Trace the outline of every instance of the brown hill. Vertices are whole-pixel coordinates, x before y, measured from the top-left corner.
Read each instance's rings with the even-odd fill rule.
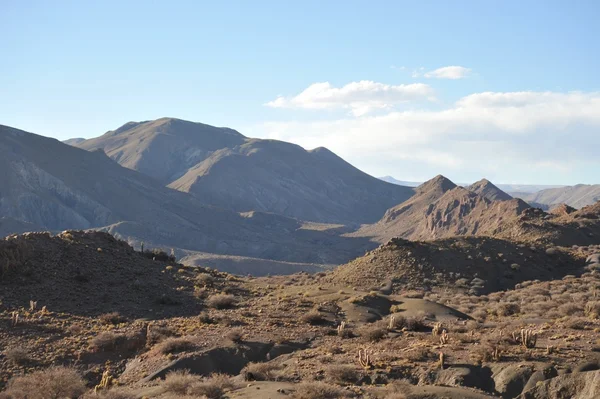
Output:
[[[367,254],[335,269],[331,275],[331,281],[337,284],[356,286],[365,289],[382,286],[392,281],[394,292],[414,290],[426,290],[433,286],[437,287],[460,288],[473,294],[487,293],[514,287],[516,283],[527,280],[549,280],[580,271],[584,265],[583,258],[576,258],[570,252],[557,250],[550,255],[546,251],[546,246],[531,247],[511,241],[487,237],[456,237],[432,241],[409,241],[397,238],[392,240]]]
[[[387,211],[383,218],[378,223],[363,227],[355,235],[376,237],[377,241],[384,242],[394,237],[400,237],[413,240],[427,240],[460,235],[494,235],[503,230],[506,223],[517,218],[523,211],[529,207],[523,200],[513,199],[506,201],[493,201],[481,195],[455,185],[441,175],[416,188],[414,196],[407,201]]]
[[[327,223],[340,223],[351,224],[376,222],[388,208],[409,198],[413,193],[411,188],[390,184],[363,173],[325,148],[319,148],[309,151],[290,143],[272,140],[249,139],[233,130],[173,119],[165,118],[157,120],[139,123],[129,123],[115,131],[76,145],[87,150],[102,149],[113,159],[125,167],[139,171],[155,178],[172,188],[193,194],[206,204],[241,212],[256,210],[275,213],[304,220]]]
[[[129,122],[116,130],[110,131],[99,137],[74,143],[77,147],[91,151],[101,149],[110,157],[123,166],[143,173],[157,179],[166,185],[180,177],[190,168],[206,158],[213,152],[219,149],[239,145],[245,141],[245,137],[233,129],[223,128],[171,118],[163,118],[152,121],[138,122]]]
[[[413,193],[411,188],[385,183],[358,170],[325,148],[319,148],[309,151],[293,144],[272,140],[250,140],[238,147],[220,150],[212,154],[209,158],[192,168],[183,176],[168,186],[192,194],[203,202],[238,211],[256,210],[276,213],[304,220],[333,223],[366,223],[378,220],[385,211],[394,204],[408,199]]]
[[[500,189],[488,180],[487,179],[483,179],[467,187],[469,190],[488,199],[492,201],[507,201],[512,199],[511,196]]]
[[[205,205],[191,195],[167,188],[154,179],[121,166],[106,156],[102,151],[90,152],[66,145],[58,141],[0,125],[0,187],[0,215],[35,225],[41,229],[59,231],[67,229],[102,229],[139,247],[142,241],[146,243],[146,247],[157,246],[226,255],[231,255],[291,262],[325,264],[338,264],[359,255],[374,244],[365,239],[342,237],[336,232],[329,231],[327,226],[310,226],[297,220],[278,215],[255,212],[242,214]]]

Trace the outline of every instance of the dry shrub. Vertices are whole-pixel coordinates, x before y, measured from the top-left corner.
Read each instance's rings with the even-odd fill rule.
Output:
[[[316,311],[312,311],[308,313],[307,313],[303,316],[302,317],[302,321],[308,324],[313,325],[319,325],[324,324],[326,320],[325,319],[322,314]]]
[[[392,383],[388,385],[388,389],[387,389],[389,393],[385,396],[385,399],[404,399],[408,398],[412,391],[412,385],[405,380],[399,380]]]
[[[234,307],[236,303],[236,299],[233,295],[221,294],[217,294],[209,297],[206,301],[207,305],[212,308],[217,309],[226,309]]]
[[[166,326],[153,325],[148,329],[147,343],[150,345],[154,345],[165,340],[166,339],[175,335],[173,331],[168,327]]]
[[[405,358],[407,359],[414,362],[418,362],[425,361],[436,358],[435,354],[431,352],[429,348],[416,348],[407,352],[406,351]]]
[[[165,355],[170,354],[188,351],[194,350],[197,346],[195,342],[192,338],[188,337],[177,337],[175,338],[168,338],[163,341],[155,346],[156,350]]]
[[[98,319],[102,324],[109,325],[109,324],[116,325],[123,323],[127,321],[127,319],[118,312],[113,312],[109,313],[103,314],[98,317]]]
[[[63,367],[53,367],[15,378],[9,382],[6,394],[8,398],[17,399],[51,399],[76,398],[82,395],[86,390],[86,386],[84,381],[74,369]]]
[[[367,341],[370,342],[377,342],[388,336],[387,335],[387,329],[376,326],[368,326],[361,329],[360,335]]]
[[[473,363],[477,365],[480,365],[485,362],[498,361],[502,359],[502,354],[506,351],[506,347],[502,344],[498,342],[489,342],[482,345],[475,346],[470,353],[470,358]]]
[[[564,316],[582,316],[583,314],[583,308],[578,305],[574,303],[566,303],[558,307],[558,311]],[[569,300],[572,300],[571,299],[569,295]]]
[[[188,390],[192,385],[201,381],[201,378],[198,376],[190,374],[188,370],[183,370],[181,371],[176,371],[170,372],[166,375],[165,379],[162,383],[163,389],[167,392],[173,393],[181,395],[185,395],[188,391]]]
[[[195,280],[195,284],[198,286],[203,287],[211,287],[214,283],[215,280],[213,276],[209,274],[205,273],[201,273],[196,276]]]
[[[592,319],[596,319],[600,318],[600,301],[594,301],[592,302],[588,302],[585,307],[584,311],[586,316]]]
[[[568,320],[565,323],[565,327],[576,330],[583,330],[585,329],[592,324],[588,319],[576,317]]]
[[[233,343],[236,344],[243,342],[243,334],[241,329],[232,329],[227,333],[226,338]]]
[[[23,365],[27,363],[31,360],[27,351],[23,348],[19,348],[15,347],[16,348],[11,348],[7,349],[4,353],[5,357],[11,362],[17,365]]]
[[[411,331],[422,331],[426,329],[425,317],[423,316],[413,316],[415,317],[410,317],[406,318],[406,324],[405,326],[406,330]]]
[[[348,397],[347,396],[346,392],[338,387],[321,382],[305,382],[297,385],[296,391],[293,396],[296,399],[336,399]]]
[[[279,375],[280,366],[270,362],[266,362],[262,363],[248,363],[242,371],[242,373],[247,381],[274,381],[278,379]]]
[[[98,392],[89,392],[84,395],[82,399],[138,399],[139,395],[135,394],[131,389],[125,388],[116,387],[108,390],[102,390]]]
[[[343,364],[333,365],[329,366],[326,370],[326,374],[328,378],[334,381],[339,384],[351,384],[355,383],[360,379],[360,375],[358,371],[352,366]]]
[[[495,312],[498,316],[507,316],[516,315],[520,313],[521,311],[520,306],[516,303],[500,303],[496,309]]]
[[[111,332],[102,332],[95,337],[90,340],[90,345],[93,350],[106,352],[116,350],[117,346],[124,342],[125,338],[124,334],[118,334]]]

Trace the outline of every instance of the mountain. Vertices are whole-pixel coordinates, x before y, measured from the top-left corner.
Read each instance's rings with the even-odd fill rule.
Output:
[[[586,185],[581,184],[577,185],[543,190],[535,193],[522,196],[521,198],[529,203],[534,203],[541,204],[550,208],[563,203],[576,208],[581,208],[585,206],[594,204],[600,200],[600,184],[594,185]]]
[[[74,146],[76,146],[79,144],[80,144],[86,140],[85,138],[71,138],[73,139],[68,139],[63,141],[63,143]]]
[[[513,198],[486,179],[483,179],[469,186],[468,190],[473,192],[486,198],[492,201],[497,201],[495,200],[504,201],[510,200]]]
[[[394,177],[388,175],[388,176],[379,177],[379,179],[385,181],[389,183],[405,186],[412,187],[418,187],[422,182],[403,181],[395,179]]]
[[[235,146],[244,143],[245,137],[233,129],[215,127],[199,123],[195,123],[172,118],[163,118],[152,121],[136,122],[130,122],[113,131],[110,131],[99,137],[75,144],[80,148],[90,151],[101,149],[110,157],[123,166],[156,178],[165,185],[175,180],[185,174],[187,170],[206,158],[213,152],[219,149]]]
[[[380,221],[374,224],[362,228],[354,235],[359,236],[373,237],[380,242],[384,242],[394,237],[400,237],[413,240],[428,240],[459,235],[493,235],[498,233],[501,226],[510,220],[516,219],[523,211],[529,207],[523,200],[513,199],[505,201],[491,200],[481,195],[458,186],[443,176],[439,175],[415,189],[415,195],[408,200],[388,210]],[[491,184],[478,184],[476,188],[484,188],[485,193],[494,193]]]
[[[385,183],[362,172],[325,148],[308,151],[294,144],[273,140],[250,139],[233,130],[173,119],[165,118],[154,121],[128,124],[103,136],[80,143],[78,147],[91,151],[101,149],[110,157],[122,165],[153,177],[171,188],[194,195],[203,203],[238,212],[263,211],[315,222],[348,224],[371,223],[377,221],[388,208],[409,198],[413,193],[411,188]]]
[[[535,193],[539,191],[548,189],[566,187],[561,185],[542,185],[520,184],[496,184],[497,188],[506,192],[513,197],[520,197],[528,194]],[[386,176],[378,178],[389,183],[403,185],[405,186],[416,187],[423,183],[421,182],[416,182],[404,181],[398,180],[391,176]],[[458,185],[466,187],[471,184],[465,183],[458,183]]]
[[[56,231],[71,229],[93,229],[105,231],[139,246],[142,241],[146,243],[146,249],[155,246],[207,253],[313,264],[338,264],[357,255],[373,245],[364,239],[343,237],[331,226],[309,224],[279,215],[257,212],[239,213],[206,205],[191,195],[164,187],[159,181],[138,172],[122,167],[100,151],[88,152],[51,139],[0,125],[0,167],[3,172],[0,176],[0,216],[35,225],[40,229]],[[28,229],[22,225],[18,230]]]
[[[276,213],[304,220],[333,223],[367,223],[376,221],[392,205],[407,199],[413,194],[412,189],[382,182],[358,170],[324,147],[308,151],[299,146],[279,141],[252,139],[235,148],[216,151],[207,159],[194,167],[168,187],[193,194],[203,202],[238,211],[256,210]]]

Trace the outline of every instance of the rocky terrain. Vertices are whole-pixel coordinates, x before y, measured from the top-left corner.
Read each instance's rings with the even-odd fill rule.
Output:
[[[247,273],[252,273],[253,259],[265,259],[282,262],[299,263],[308,268],[342,263],[376,246],[366,238],[341,237],[338,226],[309,223],[270,213],[253,212],[239,213],[206,205],[193,196],[165,187],[155,179],[121,166],[109,158],[101,151],[90,152],[69,146],[54,140],[7,127],[0,126],[0,168],[4,171],[0,177],[0,213],[5,219],[0,220],[0,230],[12,223],[5,233],[21,232],[29,229],[55,231],[70,229],[92,229],[105,231],[126,240],[138,248],[144,243],[149,247],[174,248],[179,254],[210,253],[220,259],[224,256],[234,256],[237,265],[240,258],[249,258]]]
[[[75,143],[77,147],[92,151],[101,150],[121,165],[158,179],[161,183],[177,190],[192,194],[203,203],[238,212],[265,211],[312,222],[353,224],[376,222],[388,208],[409,198],[413,193],[411,188],[385,183],[362,172],[323,147],[308,151],[299,146],[281,141],[250,139],[234,130],[169,118],[163,118],[154,121],[131,122],[100,137]]]
[[[592,205],[600,200],[600,185],[585,185],[581,184],[579,185],[548,189],[542,190],[538,192],[527,194],[519,194],[519,197],[531,204],[535,204],[546,209],[551,209],[563,203],[575,208],[581,208],[585,206]]]
[[[600,246],[534,248],[500,240],[471,237],[418,244],[398,239],[335,271],[255,278],[237,276],[202,267],[186,267],[166,253],[139,251],[105,233],[69,231],[53,236],[46,233],[13,235],[0,242],[0,380],[1,398],[93,397],[110,398],[349,398],[594,398],[600,394],[600,296]]]

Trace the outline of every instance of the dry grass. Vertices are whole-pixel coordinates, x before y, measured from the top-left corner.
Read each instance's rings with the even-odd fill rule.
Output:
[[[127,319],[117,312],[113,312],[109,313],[103,314],[98,317],[98,319],[102,324],[109,325],[117,325],[121,323],[123,323],[127,321]]]
[[[102,332],[95,337],[91,339],[90,343],[90,347],[94,350],[99,351],[106,352],[115,350],[119,344],[125,340],[125,336],[121,334],[117,334],[112,332]]]
[[[279,365],[274,364],[270,362],[265,362],[263,363],[250,363],[246,365],[242,372],[246,380],[253,381],[251,380],[260,381],[276,381],[279,377],[279,372],[281,368]]]
[[[17,377],[10,381],[6,393],[8,398],[39,399],[51,399],[76,398],[82,395],[86,390],[85,382],[74,369],[63,367],[54,367],[43,370],[34,372],[23,376]]]
[[[235,306],[237,302],[236,298],[232,295],[222,294],[217,294],[209,297],[206,301],[207,306],[216,309],[226,309],[231,308]]]
[[[360,376],[359,372],[352,366],[341,364],[329,366],[326,370],[326,374],[328,378],[332,380],[341,385],[346,384],[351,384],[355,383],[359,380]]]
[[[10,348],[5,351],[4,354],[7,360],[8,360],[14,364],[18,365],[22,365],[26,364],[31,360],[28,351],[23,348],[17,347],[13,347],[15,348]]]
[[[188,351],[191,351],[197,348],[196,341],[189,337],[177,337],[175,338],[168,338],[161,342],[157,345],[155,347],[157,351],[163,354],[170,354]]]
[[[320,325],[325,323],[325,320],[322,314],[316,311],[312,311],[302,316],[302,321],[305,323],[312,325]]]

